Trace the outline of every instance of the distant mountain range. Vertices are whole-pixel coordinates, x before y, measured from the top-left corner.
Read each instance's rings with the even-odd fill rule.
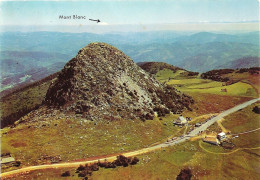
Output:
[[[79,49],[92,42],[105,42],[115,46],[122,50],[136,62],[148,62],[152,61],[165,62],[191,71],[204,72],[214,69],[223,68],[246,68],[259,65],[256,60],[259,56],[259,32],[255,32],[236,34],[223,34],[204,32],[195,33],[190,32],[160,31],[158,32],[122,33],[104,34],[82,33],[39,32],[30,32],[26,33],[18,32],[8,32],[0,33],[0,46],[1,82],[1,90],[7,89],[14,86],[24,80],[29,83],[35,81],[31,78],[29,82],[30,71],[35,72],[45,69],[45,73],[38,73],[37,80],[45,77],[52,73],[60,70],[68,60],[70,60]],[[243,60],[250,61],[250,63],[243,62]],[[249,57],[255,57],[254,61]],[[9,83],[5,83],[7,78]]]
[[[246,68],[255,67],[259,67],[260,63],[260,59],[259,57],[255,57],[249,56],[247,57],[240,58],[238,59],[233,61],[227,62],[227,63],[220,66],[220,68],[228,68],[235,69]]]

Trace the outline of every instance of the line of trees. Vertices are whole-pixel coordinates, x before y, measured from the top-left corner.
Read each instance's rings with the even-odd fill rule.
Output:
[[[116,168],[117,166],[121,166],[126,167],[130,165],[134,165],[138,163],[139,161],[140,160],[136,157],[132,158],[130,157],[126,157],[122,155],[117,156],[117,159],[112,162],[106,162],[108,161],[102,162],[100,162],[89,165],[87,163],[85,166],[81,165],[77,168],[76,173],[78,173],[79,178],[80,177],[84,177],[84,179],[88,179],[88,176],[91,176],[93,172],[94,171],[98,171],[100,167],[101,168]],[[68,171],[65,172],[60,175],[63,177],[70,176],[70,172]]]

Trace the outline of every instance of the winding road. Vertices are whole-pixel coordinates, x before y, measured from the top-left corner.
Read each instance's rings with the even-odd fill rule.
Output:
[[[192,137],[198,135],[201,131],[205,131],[206,129],[217,121],[226,116],[237,111],[246,107],[260,100],[260,98],[257,98],[238,105],[223,112],[219,114],[215,117],[209,120],[205,123],[191,131],[189,134],[182,137],[180,137],[173,141],[165,143],[163,143],[153,146],[130,152],[122,153],[121,154],[127,157],[135,156],[153,151],[177,144],[186,141]],[[89,164],[94,163],[100,161],[100,162],[107,161],[112,161],[116,159],[116,155],[112,155],[114,156],[109,156],[105,158],[98,158],[93,160],[89,160],[77,162],[70,162],[54,164],[42,165],[26,167],[19,169],[3,173],[0,174],[1,179],[8,177],[14,176],[18,174],[25,174],[30,172],[31,171],[45,169],[56,168],[77,167],[82,164]]]

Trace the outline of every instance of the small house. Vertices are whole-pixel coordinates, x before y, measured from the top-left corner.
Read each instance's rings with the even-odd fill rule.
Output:
[[[1,164],[6,164],[15,162],[15,159],[12,157],[1,157]]]
[[[187,119],[185,117],[181,116],[173,123],[176,125],[183,125],[187,123]]]
[[[222,140],[226,138],[226,133],[222,132],[217,135],[217,139],[221,141]]]
[[[206,137],[202,139],[203,142],[207,142],[207,143],[215,145],[219,145],[220,144],[219,140],[215,137]]]

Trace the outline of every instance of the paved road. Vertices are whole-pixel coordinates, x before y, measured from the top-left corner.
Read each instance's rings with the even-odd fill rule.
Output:
[[[198,135],[200,131],[204,131],[218,120],[228,115],[246,107],[260,100],[260,98],[258,98],[246,102],[236,106],[221,113],[215,117],[209,120],[205,123],[199,127],[198,127],[189,133],[189,135],[177,138],[175,141],[170,142],[166,144],[166,143],[159,144],[154,146],[130,152],[124,153],[120,153],[123,155],[128,157],[133,156],[134,156],[146,153],[177,144],[185,141],[189,139],[194,136]],[[115,155],[105,158],[86,161],[76,162],[61,163],[57,164],[46,165],[42,165],[27,167],[16,170],[3,173],[0,175],[1,179],[5,178],[6,177],[29,172],[35,170],[43,169],[56,168],[73,167],[77,167],[81,164],[94,163],[99,161],[103,161],[107,160],[108,161],[112,161],[116,159]]]
[[[181,142],[183,142],[189,139],[194,136],[198,135],[200,132],[201,131],[205,131],[206,129],[217,121],[228,115],[246,107],[260,100],[260,98],[257,98],[238,105],[219,114],[215,117],[209,120],[205,123],[201,125],[202,126],[196,128],[187,135],[181,138],[177,139],[177,140],[165,145],[166,146],[177,144]]]

